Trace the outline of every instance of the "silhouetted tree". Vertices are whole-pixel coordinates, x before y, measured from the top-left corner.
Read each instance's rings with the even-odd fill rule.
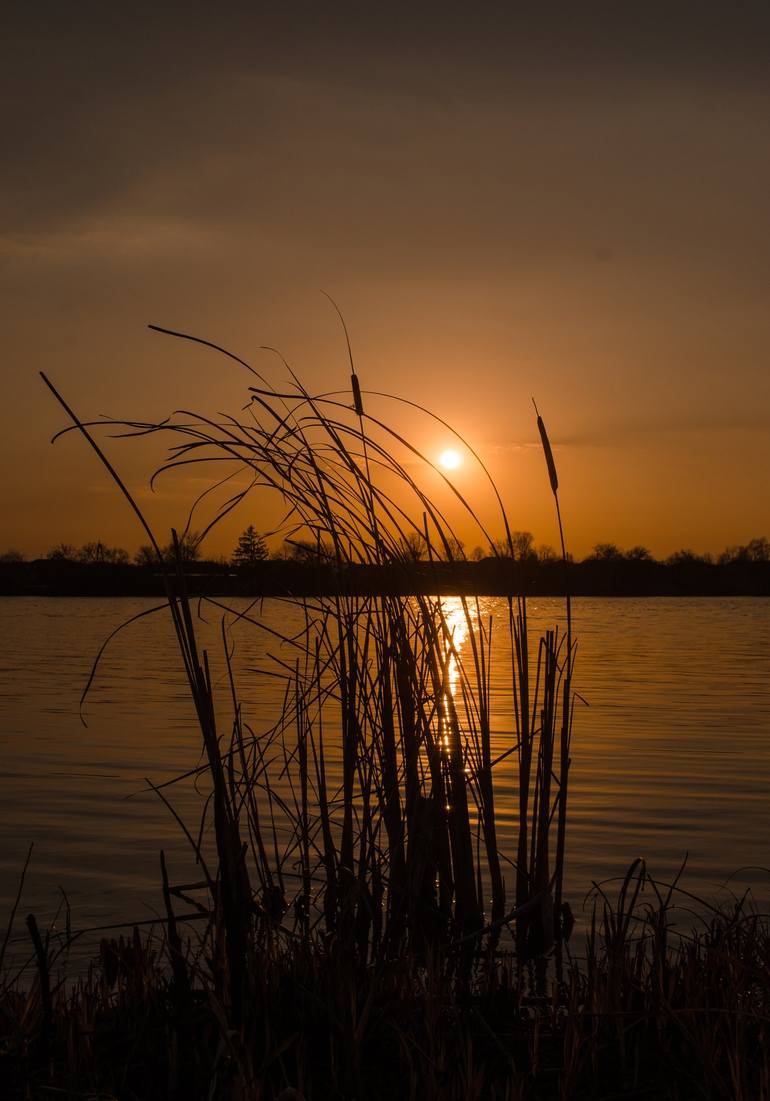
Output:
[[[122,548],[110,547],[99,540],[83,545],[77,552],[77,560],[87,564],[98,564],[102,563],[119,564],[126,564],[129,560],[129,554]]]
[[[200,553],[201,535],[197,532],[187,532],[178,537],[179,548],[181,556],[183,562],[192,562],[198,560]],[[165,561],[172,562],[175,560],[175,548],[172,540],[162,548],[162,553]]]
[[[196,531],[178,538],[183,562],[190,562],[199,560],[201,537]],[[138,548],[132,560],[139,567],[151,567],[159,565],[158,555],[154,547],[149,544],[143,544]],[[160,549],[163,561],[168,564],[172,564],[175,558],[174,545],[172,540]],[[226,564],[224,557],[221,561]]]
[[[441,552],[440,556],[442,560],[449,561],[461,561],[465,559],[464,546],[463,542],[453,537],[447,537],[447,547],[442,543],[440,548]]]
[[[0,563],[6,563],[8,564],[25,562],[25,555],[20,551],[14,548],[10,548],[4,552],[0,553]]]
[[[718,556],[717,561],[719,565],[727,565],[734,562],[747,560],[746,548],[739,546],[727,546]]]
[[[513,555],[516,560],[522,562],[531,560],[536,557],[534,550],[534,537],[532,533],[528,531],[513,531],[511,534],[511,541],[513,549]]]
[[[73,561],[76,556],[76,550],[74,546],[63,542],[58,544],[49,551],[46,556],[47,559],[57,561]]]
[[[553,547],[547,544],[541,544],[536,549],[536,555],[539,562],[548,562],[556,560],[559,557]]]
[[[232,555],[232,562],[234,566],[243,567],[252,566],[266,559],[268,555],[268,548],[263,538],[255,529],[253,525],[249,525],[240,536]]]
[[[330,562],[334,560],[334,553],[333,548],[322,540],[300,540],[288,539],[284,542],[286,559],[309,565],[317,565],[324,562]]]
[[[139,548],[134,556],[134,562],[137,566],[146,567],[157,565],[158,561],[158,557],[153,547],[148,544],[142,544]]]
[[[413,530],[401,538],[400,543],[406,558],[412,561],[419,561],[425,556],[426,550],[425,537]]]
[[[750,557],[752,561],[757,561],[766,562],[770,561],[770,541],[764,537],[753,538],[748,544],[747,548]]]
[[[648,549],[641,545],[637,545],[628,550],[625,554],[625,558],[631,561],[641,561],[648,562],[653,561],[652,555]]]
[[[490,551],[495,557],[512,558],[518,561],[526,561],[535,558],[534,543],[534,537],[531,532],[514,530],[510,534],[510,543],[507,538],[495,539],[490,544]]]
[[[685,548],[677,551],[666,558],[666,564],[672,566],[686,566],[698,564],[710,564],[712,560],[709,555],[700,555],[693,551]]]
[[[621,551],[614,543],[599,543],[594,546],[592,555],[588,557],[593,560],[606,562],[611,561],[619,561],[623,556]]]
[[[732,562],[765,562],[770,561],[770,541],[762,536],[750,540],[748,544],[728,547],[720,555],[718,561],[722,564],[728,564]]]

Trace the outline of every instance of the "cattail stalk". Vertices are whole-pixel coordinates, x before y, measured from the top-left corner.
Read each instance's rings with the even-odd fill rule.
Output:
[[[567,648],[564,677],[562,687],[562,725],[560,735],[560,767],[557,824],[557,840],[554,875],[555,885],[555,904],[557,915],[561,908],[566,829],[566,808],[570,760],[569,751],[571,732],[571,687],[573,654],[571,601],[569,581],[569,571],[558,492],[559,485],[556,465],[545,425],[533,397],[533,403],[537,416],[537,424],[541,439],[551,487],[555,502],[564,570],[566,599],[567,629]]]

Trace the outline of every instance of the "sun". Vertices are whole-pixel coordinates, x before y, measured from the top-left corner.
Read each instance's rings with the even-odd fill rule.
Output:
[[[447,470],[455,470],[459,468],[462,462],[461,454],[456,449],[445,449],[439,456],[438,461],[440,466]]]

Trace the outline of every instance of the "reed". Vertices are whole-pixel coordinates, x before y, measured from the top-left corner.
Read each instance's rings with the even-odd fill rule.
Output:
[[[293,928],[342,932],[363,964],[429,944],[468,955],[516,922],[521,956],[547,950],[554,938],[553,899],[561,907],[570,719],[571,617],[566,640],[549,631],[531,656],[524,598],[509,604],[514,706],[509,725],[514,737],[495,760],[490,714],[489,649],[492,625],[483,625],[478,603],[463,598],[453,625],[441,600],[424,597],[352,597],[343,590],[327,601],[305,602],[303,632],[281,638],[286,654],[286,711],[277,727],[258,738],[244,733],[235,683],[230,679],[234,725],[228,748],[223,753],[206,654],[199,655],[180,551],[173,571],[157,554],[202,736],[213,793],[213,818],[218,866],[216,903],[223,908],[230,973],[243,974],[244,916],[251,909],[292,915]],[[195,464],[224,463],[229,475],[247,473],[248,485],[223,501],[204,530],[204,535],[255,487],[270,487],[285,501],[288,533],[307,535],[327,548],[342,580],[350,564],[383,565],[409,573],[408,539],[421,532],[430,555],[452,556],[459,544],[454,529],[398,455],[430,461],[395,430],[368,412],[351,354],[352,405],[340,395],[313,397],[284,361],[292,385],[278,391],[259,376],[244,417],[207,418],[185,410],[161,424],[120,424],[120,431],[172,434],[170,457],[155,475]],[[496,834],[494,766],[516,752],[519,762],[519,835],[513,891],[505,883]],[[82,423],[46,380],[137,512],[156,550],[160,545],[93,435],[94,425]],[[323,730],[340,732],[339,790],[329,791],[328,746]],[[236,619],[263,629],[258,617],[217,605],[225,624]],[[471,503],[446,481],[458,504],[491,542]],[[453,640],[458,625],[467,637],[468,661]],[[232,988],[229,994],[237,1023],[244,994]],[[558,834],[555,858],[548,841],[554,819]],[[505,530],[511,534],[505,510],[495,489]],[[556,468],[547,446],[552,485]]]
[[[161,853],[163,917],[146,933],[105,937],[87,973],[66,981],[60,967],[73,933],[58,939],[28,916],[32,969],[0,973],[0,1091],[4,1097],[245,1099],[334,1098],[567,1101],[603,1097],[770,1100],[770,921],[740,898],[729,911],[698,904],[706,917],[693,926],[692,899],[678,882],[660,885],[637,860],[619,883],[595,886],[584,956],[573,956],[560,939],[570,920],[562,898],[575,655],[569,602],[566,634],[550,630],[532,646],[523,597],[507,604],[511,659],[511,738],[501,747],[493,730],[490,668],[493,630],[478,601],[350,595],[296,602],[301,624],[276,636],[285,705],[273,726],[255,733],[240,699],[227,631],[234,622],[268,632],[257,606],[235,609],[209,599],[207,611],[221,614],[227,697],[215,692],[209,653],[201,650],[185,578],[181,534],[171,565],[93,433],[62,401],[73,422],[111,472],[154,545],[201,733],[210,807],[196,831],[179,820],[202,870],[199,883],[175,885]],[[283,495],[290,532],[327,547],[341,574],[350,562],[385,564],[408,575],[410,537],[421,536],[431,558],[456,554],[454,530],[392,452],[420,453],[369,413],[351,358],[352,395],[313,398],[297,381],[284,393],[259,380],[246,419],[181,416],[162,425],[114,425],[119,431],[174,433],[171,467],[223,461]],[[500,853],[496,829],[496,774],[503,761],[517,762],[518,837],[514,854]],[[567,567],[554,458],[540,414],[537,418]],[[29,861],[28,855],[0,956],[7,951]],[[240,489],[222,504],[214,523],[244,497]],[[173,789],[154,787],[173,814]],[[558,947],[550,971],[541,964],[553,942]]]
[[[525,598],[508,602],[512,696],[508,743],[500,747],[493,732],[490,669],[493,623],[484,621],[479,601],[463,598],[450,613],[445,601],[427,596],[352,596],[343,583],[348,566],[365,563],[409,574],[409,540],[421,536],[431,559],[458,555],[457,532],[414,477],[409,459],[432,465],[416,446],[366,409],[367,398],[350,357],[352,394],[312,396],[285,362],[291,385],[276,390],[239,358],[217,348],[256,376],[244,417],[210,417],[184,410],[160,424],[81,420],[44,375],[47,385],[112,476],[145,530],[155,551],[201,734],[211,804],[210,831],[184,829],[204,874],[200,884],[174,886],[162,859],[165,923],[161,962],[138,940],[104,943],[101,965],[80,989],[80,1005],[93,1001],[108,1018],[111,1006],[161,1015],[169,1050],[164,1066],[172,1094],[191,1097],[198,1066],[211,1096],[275,1096],[282,1081],[322,1097],[380,1095],[384,1051],[395,1065],[412,1067],[409,1091],[449,1097],[481,1096],[479,1054],[496,1035],[481,1004],[497,992],[511,1010],[527,988],[526,962],[549,951],[561,935],[572,662],[571,613],[566,637],[551,630],[531,649]],[[228,650],[228,628],[235,622],[266,632],[257,607],[235,609],[211,598],[206,603],[220,615],[229,694],[221,701],[214,692],[210,656],[198,643],[182,550],[186,532],[174,533],[172,563],[94,434],[106,427],[115,432],[170,435],[170,456],[155,474],[204,464],[248,480],[215,508],[203,536],[257,487],[273,489],[286,505],[285,533],[325,546],[341,580],[336,596],[292,602],[301,611],[301,629],[275,633],[286,705],[274,726],[256,734],[246,720]],[[496,829],[495,770],[514,759],[518,762],[519,838],[515,854],[500,853]],[[36,946],[42,1037],[57,1032],[45,950]],[[194,905],[205,929],[191,940],[174,908],[176,900]],[[469,501],[445,478],[450,494],[488,543],[493,542]],[[506,1060],[498,1096],[510,1096],[516,1061]],[[458,1078],[454,1068],[458,1041],[466,1062]],[[493,487],[510,545],[510,526],[497,490]],[[157,794],[170,805],[168,786]]]

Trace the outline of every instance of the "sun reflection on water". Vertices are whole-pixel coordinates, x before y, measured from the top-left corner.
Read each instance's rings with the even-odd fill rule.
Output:
[[[441,599],[441,606],[445,624],[449,639],[446,644],[445,653],[448,658],[446,671],[445,688],[447,696],[454,700],[460,683],[460,669],[457,658],[462,655],[463,646],[467,642],[469,629],[467,615],[461,599],[457,597],[446,597]]]

